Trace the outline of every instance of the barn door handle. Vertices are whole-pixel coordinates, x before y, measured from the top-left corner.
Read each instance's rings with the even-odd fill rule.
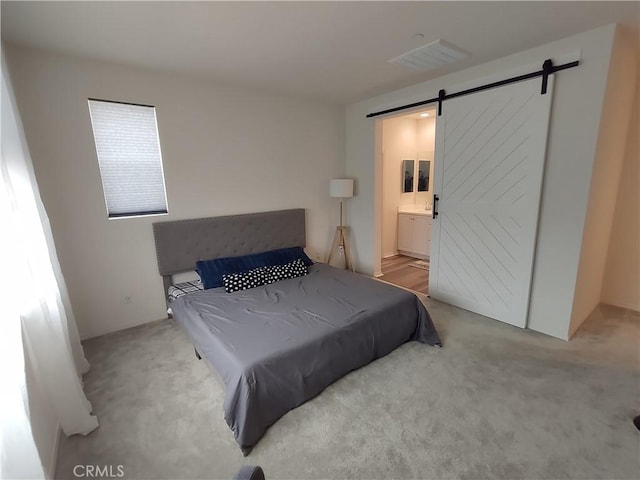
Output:
[[[438,214],[437,207],[439,199],[439,196],[436,194],[434,194],[433,199],[433,210],[432,217],[433,219],[437,218]]]

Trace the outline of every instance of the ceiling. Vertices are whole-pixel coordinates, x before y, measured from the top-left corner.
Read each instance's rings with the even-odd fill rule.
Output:
[[[330,2],[54,2],[21,2],[1,1],[2,40],[73,55],[206,77],[222,82],[343,104],[423,81],[610,23],[621,22],[629,34],[638,35],[640,16],[639,2]],[[392,58],[438,39],[443,39],[470,53],[466,59],[428,72],[417,72],[387,62]]]

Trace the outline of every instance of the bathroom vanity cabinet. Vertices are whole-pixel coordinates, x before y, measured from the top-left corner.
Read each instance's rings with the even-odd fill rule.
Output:
[[[430,254],[432,216],[430,211],[423,210],[422,212],[407,212],[399,211],[398,216],[398,251],[402,254],[419,258],[427,258]]]

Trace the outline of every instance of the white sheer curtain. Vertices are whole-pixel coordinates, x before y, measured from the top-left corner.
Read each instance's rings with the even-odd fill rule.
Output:
[[[20,118],[16,107],[5,61],[2,54],[1,131],[2,152],[0,167],[0,291],[3,299],[0,308],[0,478],[44,478],[29,420],[29,406],[26,386],[24,357],[33,369],[35,378],[56,415],[60,426],[65,434],[87,434],[98,426],[97,418],[91,415],[92,408],[82,389],[81,374],[89,369],[89,365],[84,356],[57,256],[49,222],[40,197]]]

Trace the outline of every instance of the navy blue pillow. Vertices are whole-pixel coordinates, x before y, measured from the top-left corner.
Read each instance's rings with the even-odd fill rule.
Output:
[[[228,257],[202,261],[198,261],[196,265],[196,271],[200,277],[205,289],[214,288],[223,286],[223,276],[227,274],[240,273],[244,273],[259,267],[279,265],[290,263],[297,259],[301,259],[306,266],[310,266],[314,263],[305,253],[301,247],[292,247],[243,256],[233,257]]]

